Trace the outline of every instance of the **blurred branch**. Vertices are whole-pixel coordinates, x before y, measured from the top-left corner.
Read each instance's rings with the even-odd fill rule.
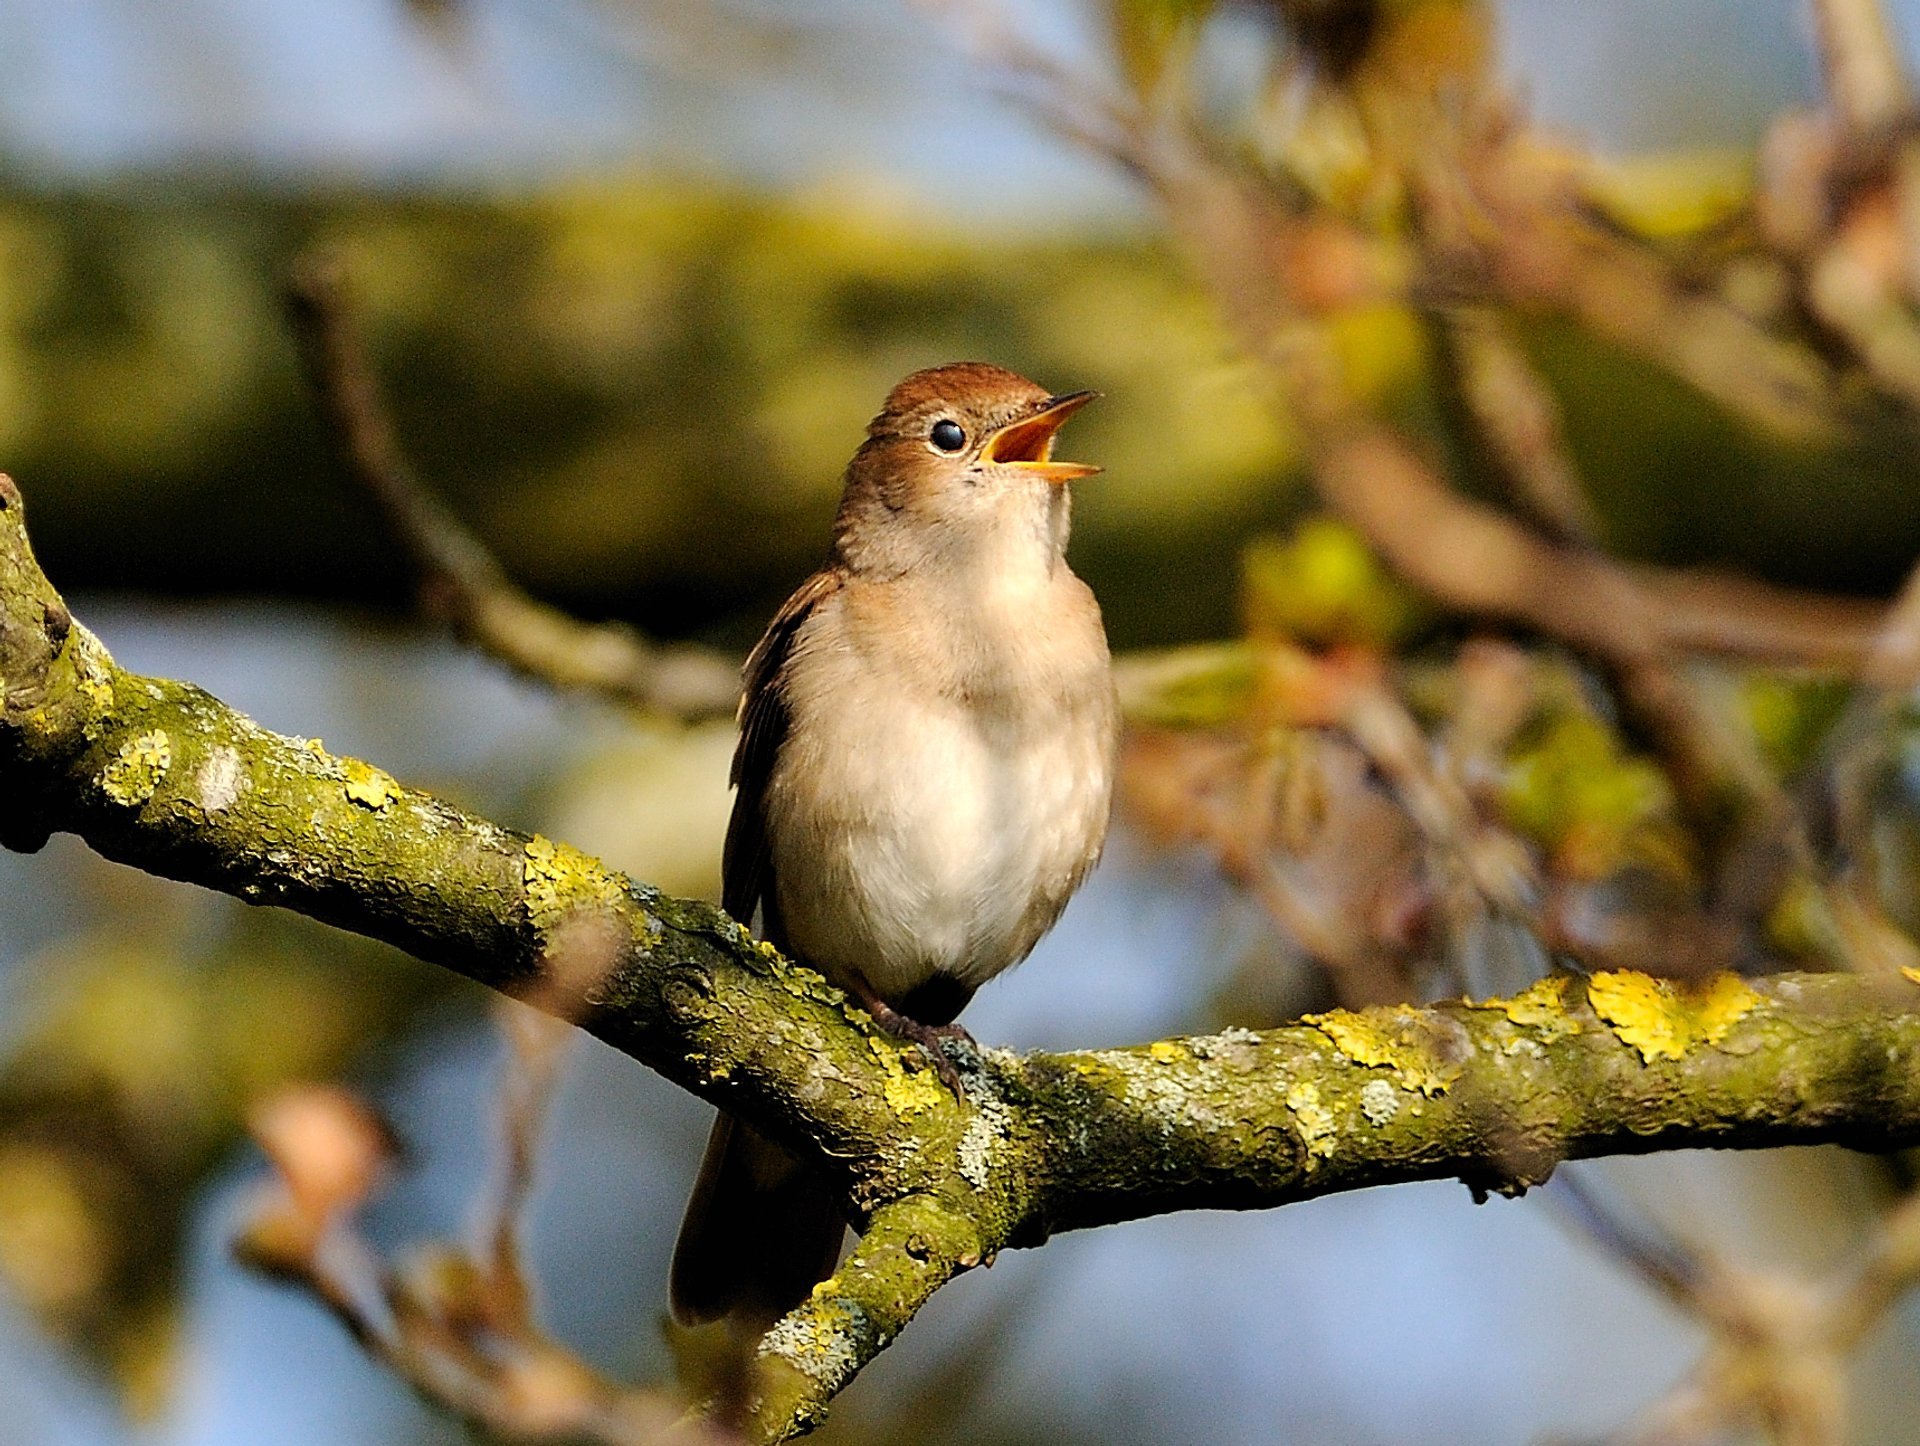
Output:
[[[815,973],[786,961],[712,906],[663,896],[558,843],[512,832],[403,786],[377,768],[262,729],[192,686],[126,673],[68,612],[30,554],[18,488],[0,479],[0,837],[18,849],[71,830],[107,857],[380,938],[574,1022],[801,1154],[831,1178],[866,1238],[843,1268],[764,1338],[756,1368],[755,1439],[777,1440],[820,1419],[829,1401],[945,1281],[1011,1246],[1040,1244],[1049,1234],[1178,1209],[1260,1207],[1400,1180],[1459,1177],[1478,1190],[1524,1190],[1566,1159],[1708,1145],[1752,1148],[1825,1140],[1883,1149],[1920,1137],[1920,979],[1790,975],[1749,983],[1725,975],[1696,991],[1628,972],[1541,982],[1514,1000],[1311,1016],[1294,1028],[1164,1041],[1129,1049],[1019,1057],[952,1044],[968,1093],[949,1093],[919,1051],[896,1044]],[[455,1276],[388,1293],[395,1317],[452,1351],[471,1304]]]
[[[1823,113],[1791,113],[1776,122],[1767,141],[1757,212],[1764,237],[1795,273],[1805,310],[1825,327],[1849,359],[1885,394],[1909,412],[1920,411],[1920,331],[1911,308],[1920,297],[1920,132],[1913,85],[1893,22],[1881,0],[1813,0],[1812,8],[1827,104]]]
[[[1877,745],[1908,694],[1920,683],[1920,564],[1910,572],[1875,637],[1846,706],[1828,730],[1815,768],[1808,769],[1798,802],[1802,817],[1827,816],[1834,844],[1824,886],[1827,909],[1837,936],[1838,954],[1854,968],[1887,972],[1920,963],[1920,951],[1905,931],[1888,918],[1868,880],[1867,861],[1872,854],[1870,792],[1872,767],[1885,751]]]
[[[512,583],[486,548],[416,479],[401,450],[336,261],[310,255],[294,265],[287,286],[288,308],[312,386],[356,484],[376,507],[415,563],[423,608],[468,641],[520,672],[559,688],[588,690],[644,711],[691,719],[731,715],[740,690],[737,668],[731,661],[697,647],[656,645],[621,624],[588,625],[532,598]]]
[[[1463,402],[1513,498],[1557,544],[1596,547],[1600,526],[1575,470],[1562,435],[1558,405],[1497,314],[1488,309],[1459,307],[1440,314],[1441,356],[1452,368]]]
[[[1425,734],[1399,697],[1381,681],[1371,680],[1354,690],[1342,717],[1347,731],[1387,781],[1440,859],[1456,861],[1465,881],[1487,907],[1507,917],[1535,923],[1542,885],[1532,859],[1514,837],[1483,822],[1460,781],[1439,767]]]
[[[1891,694],[1906,691],[1920,684],[1920,564],[1909,573],[1894,602],[1882,619],[1861,672],[1861,682],[1867,687]]]
[[[1619,564],[1654,603],[1668,647],[1681,654],[1781,666],[1799,666],[1839,672],[1857,671],[1868,653],[1885,613],[1885,606],[1862,599],[1792,591],[1751,578],[1707,570],[1682,570]]]
[[[1879,609],[1839,599],[1660,568],[1629,568],[1565,547],[1455,493],[1401,437],[1364,417],[1346,394],[1315,322],[1358,305],[1401,298],[1448,306],[1551,304],[1655,358],[1736,409],[1797,435],[1831,432],[1830,380],[1808,350],[1773,339],[1716,298],[1684,290],[1669,269],[1642,247],[1590,223],[1569,184],[1520,158],[1525,149],[1513,136],[1477,167],[1475,198],[1489,214],[1449,228],[1418,261],[1326,207],[1315,208],[1216,157],[1182,125],[1067,67],[1025,40],[988,0],[949,0],[941,6],[983,62],[1008,78],[1017,99],[1066,138],[1114,161],[1143,181],[1249,353],[1270,367],[1288,407],[1306,430],[1320,492],[1410,579],[1445,605],[1475,615],[1525,624],[1615,662],[1692,653],[1825,666],[1856,666],[1867,650]],[[1528,418],[1501,418],[1496,446],[1530,478],[1531,495],[1568,521],[1567,477],[1548,477],[1551,414],[1536,394]],[[1480,393],[1527,384],[1507,349]]]
[[[1591,1166],[1565,1168],[1543,1187],[1543,1196],[1595,1243],[1673,1303],[1684,1306],[1697,1294],[1704,1267],[1692,1252],[1663,1231],[1631,1218],[1610,1199],[1603,1183],[1593,1180]]]
[[[1663,1446],[1726,1440],[1728,1433],[1756,1427],[1787,1446],[1842,1446],[1848,1439],[1846,1413],[1849,1356],[1920,1277],[1920,1195],[1910,1195],[1884,1220],[1868,1249],[1826,1283],[1811,1283],[1689,1252],[1686,1268],[1666,1281],[1667,1294],[1710,1330],[1710,1344],[1700,1363],[1620,1437],[1623,1442]]]
[[[1864,1338],[1905,1294],[1920,1284],[1920,1191],[1910,1191],[1881,1225],[1873,1243],[1853,1267],[1830,1306],[1828,1324],[1837,1346],[1844,1351]]]
[[[622,1387],[606,1379],[536,1327],[516,1262],[496,1250],[478,1255],[441,1242],[399,1267],[384,1260],[354,1227],[354,1217],[373,1192],[388,1161],[390,1135],[363,1104],[340,1090],[309,1087],[283,1092],[254,1111],[253,1132],[275,1167],[276,1180],[262,1192],[235,1247],[242,1260],[256,1270],[309,1292],[329,1310],[365,1349],[426,1398],[493,1433],[527,1442],[591,1443],[595,1446],[724,1446],[738,1439],[696,1419],[664,1393]]]
[[[498,1109],[501,1147],[500,1179],[495,1198],[481,1225],[481,1255],[492,1296],[501,1311],[523,1326],[531,1324],[531,1288],[524,1271],[520,1250],[523,1217],[533,1189],[538,1147],[551,1102],[560,1081],[562,1063],[575,1035],[561,1020],[503,1001],[497,1014],[511,1053],[504,1069]]]
[[[1123,777],[1128,811],[1164,838],[1199,840],[1211,850],[1222,872],[1245,889],[1281,933],[1321,967],[1336,1001],[1350,1008],[1405,999],[1414,992],[1406,961],[1380,935],[1373,880],[1355,871],[1333,880],[1298,856],[1304,851],[1302,812],[1312,814],[1312,829],[1321,842],[1339,838],[1357,817],[1378,854],[1391,856],[1394,820],[1383,817],[1356,776],[1365,766],[1356,748],[1322,737],[1272,736],[1249,745],[1194,735],[1143,730],[1129,737]]]
[[[1841,1446],[1848,1438],[1845,1419],[1849,1354],[1920,1279],[1920,1194],[1911,1194],[1882,1222],[1868,1248],[1824,1283],[1800,1282],[1779,1271],[1740,1266],[1625,1216],[1593,1184],[1585,1167],[1560,1171],[1544,1192],[1599,1245],[1709,1332],[1708,1350],[1689,1375],[1648,1408],[1615,1440],[1645,1446],[1676,1446],[1725,1440],[1733,1432],[1758,1426],[1771,1440],[1795,1446]]]
[[[1755,428],[1796,443],[1833,442],[1843,436],[1845,416],[1832,370],[1808,347],[1773,335],[1718,296],[1688,286],[1669,264],[1636,238],[1611,233],[1591,223],[1575,196],[1550,191],[1544,199],[1523,182],[1513,195],[1493,196],[1479,236],[1485,248],[1462,259],[1445,280],[1443,294],[1468,278],[1469,293],[1513,307],[1547,306],[1678,376]]]
[[[1825,88],[1850,131],[1867,132],[1881,129],[1900,119],[1913,103],[1912,89],[1891,21],[1880,0],[1812,0]]]
[[[1709,840],[1764,807],[1761,782],[1705,714],[1676,671],[1668,637],[1669,608],[1609,559],[1588,549],[1559,547],[1500,514],[1451,490],[1408,446],[1383,428],[1343,427],[1318,458],[1315,473],[1322,494],[1333,508],[1359,528],[1402,575],[1449,606],[1472,615],[1520,622],[1574,647],[1598,664],[1665,762],[1678,790]]]

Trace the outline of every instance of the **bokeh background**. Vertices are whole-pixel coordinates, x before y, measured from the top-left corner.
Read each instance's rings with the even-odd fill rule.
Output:
[[[1075,425],[1075,450],[1109,467],[1080,493],[1073,561],[1099,592],[1117,649],[1220,637],[1241,627],[1241,553],[1306,510],[1297,442],[1127,178],[1023,117],[935,12],[868,0],[0,0],[0,465],[23,484],[45,568],[125,665],[197,681],[274,729],[313,736],[517,826],[565,838],[675,892],[715,892],[731,728],[650,723],[513,678],[414,619],[403,553],[343,474],[303,385],[278,294],[286,262],[321,241],[351,274],[403,436],[421,471],[530,589],[578,612],[739,651],[823,548],[840,469],[889,383],[916,366],[976,356],[1107,398]],[[0,866],[0,1443],[414,1443],[468,1436],[366,1360],[313,1303],[244,1274],[226,1249],[262,1165],[241,1128],[247,1104],[287,1080],[344,1077],[392,1114],[410,1154],[370,1226],[384,1245],[461,1231],[490,1177],[500,1044],[481,992],[363,941],[127,872],[64,840]],[[1264,1216],[1186,1215],[1063,1238],[957,1282],[845,1397],[823,1440],[977,1442],[1494,1442],[1602,1437],[1685,1372],[1702,1335],[1543,1200],[1476,1204],[1456,1185],[1342,1196]],[[1579,336],[1535,336],[1615,547],[1635,558],[1737,565],[1782,582],[1883,594],[1920,553],[1920,489],[1900,448],[1866,439],[1835,453],[1756,440],[1691,393]],[[1792,0],[1504,0],[1499,61],[1537,117],[1600,151],[1624,203],[1675,225],[1737,193],[1767,118],[1815,90],[1806,18]],[[1097,876],[1029,965],[983,994],[968,1016],[977,1036],[1016,1046],[1097,1046],[1270,1017],[1276,992],[1246,983],[1277,951],[1268,921],[1203,858],[1122,827]],[[669,1244],[706,1125],[705,1109],[592,1041],[579,1042],[545,1147],[529,1245],[548,1321],[593,1362],[639,1383],[671,1376],[662,1318]],[[1669,1227],[1751,1260],[1812,1272],[1842,1259],[1863,1234],[1877,1186],[1865,1166],[1830,1151],[1610,1165],[1608,1187]],[[1856,1362],[1856,1439],[1920,1442],[1913,1310],[1877,1333]],[[1021,6],[1022,28],[1074,63],[1107,64],[1107,15],[1089,0]],[[1383,394],[1407,386],[1418,360],[1390,326],[1360,338]],[[1225,75],[1251,18],[1226,11],[1206,36]],[[1889,7],[1920,38],[1920,2]]]

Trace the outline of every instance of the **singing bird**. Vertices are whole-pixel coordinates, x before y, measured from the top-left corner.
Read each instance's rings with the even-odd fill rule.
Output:
[[[1071,482],[1101,469],[1051,458],[1055,431],[1095,393],[1052,394],[1007,369],[961,362],[914,373],[894,388],[847,469],[829,560],[783,606],[747,660],[732,778],[736,794],[723,857],[723,907],[737,919],[759,918],[762,936],[848,992],[891,1034],[921,1043],[944,1078],[958,1082],[939,1040],[980,985],[1026,957],[1095,864],[1107,831],[1119,725],[1108,648],[1096,599],[1066,564]],[[836,1264],[846,1225],[822,1179],[724,1112],[715,1123],[675,1250],[670,1295],[679,1320],[767,1323],[800,1301]]]

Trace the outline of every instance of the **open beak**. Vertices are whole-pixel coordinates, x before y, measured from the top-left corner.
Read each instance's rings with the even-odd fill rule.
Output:
[[[1098,396],[1097,392],[1084,390],[1049,398],[1039,411],[1026,418],[1003,427],[989,437],[980,454],[984,460],[1000,465],[1017,467],[1050,483],[1061,484],[1096,474],[1103,469],[1094,465],[1050,460],[1054,435],[1070,416]]]

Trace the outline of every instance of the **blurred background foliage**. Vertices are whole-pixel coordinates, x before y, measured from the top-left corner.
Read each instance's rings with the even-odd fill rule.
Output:
[[[501,194],[287,199],[204,182],[0,197],[0,440],[15,474],[36,480],[40,551],[72,583],[194,596],[260,592],[392,605],[404,595],[399,549],[348,490],[301,380],[280,304],[280,279],[294,254],[323,242],[343,257],[362,296],[396,414],[418,464],[522,582],[587,615],[628,617],[666,635],[742,639],[818,553],[846,457],[890,379],[939,360],[972,354],[1109,396],[1077,426],[1088,454],[1115,460],[1079,507],[1077,555],[1124,646],[1216,636],[1235,622],[1234,551],[1249,532],[1286,525],[1306,504],[1298,454],[1212,308],[1155,238],[1108,222],[1096,236],[1016,237],[854,200],[770,197],[662,176]],[[1920,496],[1905,472],[1913,431],[1894,416],[1830,443],[1784,439],[1749,429],[1664,372],[1573,326],[1544,319],[1527,326],[1527,348],[1563,401],[1566,435],[1612,544],[1629,558],[1743,567],[1776,580],[1844,592],[1885,593],[1920,546]],[[1385,310],[1343,321],[1342,343],[1356,386],[1455,456],[1470,487],[1481,474],[1416,319]],[[1617,168],[1619,192],[1656,217],[1684,204],[1657,163]]]
[[[731,624],[735,641],[819,555],[846,459],[891,382],[919,366],[970,355],[1109,393],[1083,433],[1088,453],[1129,459],[1082,511],[1083,550],[1126,635],[1166,640],[1218,632],[1232,617],[1232,540],[1281,510],[1290,491],[1287,443],[1227,345],[1214,311],[1148,238],[1014,239],[898,214],[646,177],[517,195],[285,201],[223,189],[194,194],[12,196],[0,210],[6,276],[0,351],[5,446],[14,472],[37,480],[36,537],[49,564],[77,583],[191,594],[266,592],[393,604],[403,594],[399,550],[348,490],[301,381],[278,296],[286,264],[301,248],[326,243],[342,257],[362,297],[401,428],[421,468],[529,587],[589,614],[626,616],[675,635]]]
[[[318,243],[343,258],[404,442],[422,474],[528,589],[573,610],[739,651],[824,547],[841,468],[889,384],[913,367],[974,355],[1107,398],[1074,424],[1074,451],[1109,468],[1078,493],[1073,562],[1099,593],[1117,649],[1221,639],[1208,667],[1158,695],[1130,757],[1129,828],[1058,934],[968,1016],[979,1036],[1019,1046],[1090,1046],[1230,1023],[1274,1024],[1355,990],[1431,991],[1468,981],[1365,976],[1343,915],[1418,955],[1436,902],[1404,887],[1426,856],[1380,761],[1341,733],[1387,680],[1470,785],[1475,806],[1586,900],[1629,901],[1661,945],[1702,867],[1669,776],[1586,673],[1550,649],[1520,669],[1398,581],[1354,530],[1315,511],[1305,440],[1156,220],[1089,157],[1014,120],[944,15],[823,0],[354,0],[313,8],[277,0],[0,0],[0,465],[23,484],[46,569],[128,665],[192,678],[283,731],[315,735],[510,823],[571,840],[674,892],[714,892],[731,728],[648,721],[505,679],[412,621],[410,564],[345,474],[299,372],[280,297],[287,262]],[[248,1106],[286,1081],[347,1076],[393,1112],[412,1151],[369,1225],[380,1246],[458,1232],[488,1183],[498,1054],[479,994],[373,945],[126,874],[62,842],[0,865],[0,1441],[441,1442],[461,1434],[365,1362],[318,1309],[242,1277],[224,1253],[261,1162],[242,1142]],[[1534,1205],[1477,1209],[1439,1185],[1241,1219],[1179,1218],[1064,1239],[955,1286],[845,1401],[827,1434],[842,1441],[1505,1441],[1616,1429],[1702,1348],[1701,1325]],[[1605,542],[1626,558],[1737,567],[1780,582],[1883,596],[1920,553],[1911,416],[1858,394],[1839,437],[1789,437],[1736,418],[1682,380],[1559,316],[1524,314],[1515,334],[1555,394]],[[1515,0],[1493,7],[1396,2],[1423,65],[1489,52],[1556,136],[1601,150],[1597,196],[1688,279],[1749,243],[1754,147],[1769,116],[1815,91],[1802,7],[1790,0]],[[604,1370],[658,1382],[674,1364],[658,1319],[667,1246],[706,1122],[695,1104],[584,1046],[548,1134],[530,1244],[554,1329]],[[1829,1269],[1872,1230],[1890,1190],[1885,1173],[1826,1151],[1624,1163],[1607,1183],[1649,1219],[1731,1258],[1786,1270]],[[1054,3],[1021,16],[1039,38],[1145,92],[1193,65],[1204,117],[1238,115],[1286,26],[1337,54],[1344,4]],[[1347,386],[1479,497],[1499,495],[1423,314],[1379,304],[1329,326]],[[1808,671],[1749,671],[1714,683],[1781,780],[1814,759],[1848,689]],[[1901,718],[1871,783],[1883,901],[1897,924],[1920,925],[1917,719]],[[1920,1440],[1909,1310],[1852,1363],[1854,1440]],[[1846,951],[1830,901],[1790,890],[1766,921],[1773,946],[1804,963]],[[1329,207],[1381,219],[1348,135],[1328,124],[1306,174]],[[1291,912],[1245,855],[1251,775],[1287,847]],[[1467,950],[1497,979],[1530,978],[1540,951],[1488,925]],[[1779,309],[1766,277],[1734,270],[1743,307]]]

